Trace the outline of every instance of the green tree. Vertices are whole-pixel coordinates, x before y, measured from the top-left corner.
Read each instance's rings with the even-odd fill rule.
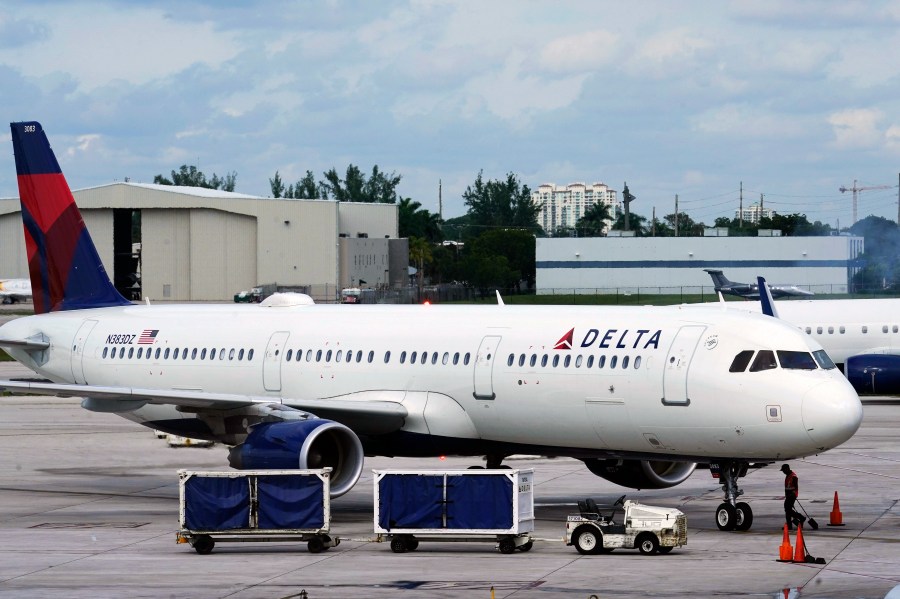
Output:
[[[417,237],[424,238],[431,243],[440,243],[443,239],[440,224],[440,216],[420,207],[420,203],[409,198],[400,198],[398,205],[399,237]]]
[[[301,199],[320,199],[320,185],[316,182],[312,171],[307,170],[305,175],[292,186],[289,187],[290,197]]]
[[[509,172],[505,180],[491,180],[484,182],[483,171],[479,171],[475,182],[467,188],[462,197],[468,207],[468,214],[473,222],[482,227],[520,228],[536,233],[540,231],[537,219],[540,208],[532,202],[530,189],[521,183],[515,174]]]
[[[402,177],[394,173],[387,175],[380,171],[377,165],[373,167],[371,176],[367,178],[356,165],[351,164],[347,167],[343,180],[334,167],[324,173],[325,179],[319,183],[318,189],[324,199],[332,198],[338,201],[376,203],[396,203],[397,199],[396,188]]]
[[[858,290],[870,289],[875,290],[889,289],[894,290],[900,288],[900,229],[894,221],[874,216],[869,216],[850,227],[850,233],[864,237],[864,253],[859,256],[859,262],[862,266],[853,277],[854,287]]]
[[[270,188],[271,188],[272,197],[276,198],[280,198],[284,195],[285,191],[285,187],[283,182],[278,171],[276,171],[274,177],[269,179]]]
[[[196,166],[182,165],[178,171],[171,171],[171,179],[167,178],[160,174],[155,176],[153,182],[156,184],[206,188],[232,192],[234,191],[237,176],[236,172],[232,172],[225,175],[225,177],[220,177],[214,173],[211,179],[208,180],[203,172],[198,170]]]
[[[483,233],[467,244],[466,252],[474,256],[498,256],[506,259],[502,269],[498,263],[493,263],[491,272],[504,272],[505,288],[509,288],[519,281],[525,281],[528,288],[533,288],[535,281],[535,252],[536,245],[534,233],[520,229],[494,229]],[[510,269],[515,275],[510,281],[504,269]],[[485,268],[483,264],[479,268]]]
[[[415,237],[409,237],[409,253],[410,259],[417,269],[417,280],[418,298],[421,299],[424,282],[425,266],[432,261],[432,253],[431,246],[426,239]]]
[[[643,237],[648,235],[647,222],[647,218],[633,212],[630,212],[629,216],[630,224],[629,230],[634,231],[636,237]],[[625,230],[625,216],[623,211],[617,211],[617,215],[614,223],[611,228],[615,230]]]
[[[601,202],[597,202],[587,209],[584,214],[578,221],[575,228],[580,237],[598,237],[603,236],[613,218],[608,204]]]

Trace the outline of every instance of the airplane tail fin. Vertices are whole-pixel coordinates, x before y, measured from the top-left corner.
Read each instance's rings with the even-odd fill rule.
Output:
[[[130,304],[111,283],[40,123],[32,121],[11,123],[12,136],[35,314],[55,311],[126,305]]]
[[[775,306],[775,302],[770,289],[766,281],[763,277],[757,277],[760,301],[761,301],[761,309],[763,314],[779,318],[777,310]]]
[[[725,277],[722,270],[712,269],[704,269],[711,277],[715,288],[726,287],[732,284],[730,280]]]

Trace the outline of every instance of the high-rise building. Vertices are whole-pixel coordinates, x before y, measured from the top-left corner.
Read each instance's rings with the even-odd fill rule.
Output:
[[[742,214],[743,221],[758,224],[761,218],[772,218],[775,214],[774,210],[762,207],[759,203],[755,203],[743,209]],[[735,212],[735,220],[741,218],[741,211],[737,210]]]
[[[588,185],[581,183],[574,183],[564,186],[549,183],[540,185],[532,194],[532,202],[541,208],[538,218],[538,222],[547,234],[552,234],[560,228],[575,228],[577,222],[591,206],[601,202],[609,206],[611,216],[614,216],[617,203],[617,192],[603,183],[595,183]]]

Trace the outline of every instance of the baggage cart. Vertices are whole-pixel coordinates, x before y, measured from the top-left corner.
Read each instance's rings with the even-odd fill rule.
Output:
[[[272,541],[305,542],[310,553],[317,553],[338,545],[340,540],[330,536],[330,468],[311,470],[266,470],[213,472],[179,470],[180,528],[175,537],[178,543],[189,543],[198,554],[209,554],[217,542],[268,542]]]
[[[420,541],[494,541],[502,554],[510,554],[517,550],[528,551],[534,546],[531,534],[534,530],[533,469],[512,470],[508,469],[471,469],[467,470],[430,470],[420,471],[374,470],[374,526],[378,541],[389,540],[392,551],[399,553],[416,550]]]

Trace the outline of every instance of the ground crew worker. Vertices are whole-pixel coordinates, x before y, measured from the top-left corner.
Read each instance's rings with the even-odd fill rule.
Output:
[[[784,506],[785,516],[788,529],[792,529],[794,523],[800,525],[804,523],[807,518],[794,510],[794,506],[799,494],[799,483],[797,475],[793,472],[788,464],[783,464],[781,470],[785,475],[785,480],[784,487],[785,491]]]

